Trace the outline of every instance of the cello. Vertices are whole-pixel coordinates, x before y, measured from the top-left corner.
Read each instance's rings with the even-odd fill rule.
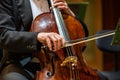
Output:
[[[58,51],[51,51],[46,47],[48,46],[42,46],[40,51],[35,53],[35,55],[34,56],[38,58],[40,62],[40,64],[41,70],[37,72],[36,71],[36,75],[35,80],[100,80],[100,78],[96,72],[96,71],[89,67],[85,62],[82,55],[82,50],[85,44],[84,43],[80,43],[72,46],[67,46],[62,48]],[[80,38],[84,38],[85,37],[85,33],[81,23],[75,18],[74,17],[67,14],[61,14],[60,10],[57,8],[53,6],[53,0],[50,0],[52,8],[52,12],[47,12],[40,15],[36,17],[32,24],[30,32],[55,32],[59,34],[64,37],[66,41],[71,42],[72,40],[76,40]]]

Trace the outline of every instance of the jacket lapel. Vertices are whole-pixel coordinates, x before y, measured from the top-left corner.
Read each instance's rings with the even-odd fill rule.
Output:
[[[23,23],[25,31],[28,31],[30,29],[32,21],[33,18],[31,9],[30,2],[29,0],[16,0],[16,3],[18,7],[19,15],[21,16]]]

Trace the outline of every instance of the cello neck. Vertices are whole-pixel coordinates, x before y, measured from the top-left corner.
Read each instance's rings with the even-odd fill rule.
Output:
[[[53,4],[53,0],[50,0],[50,1],[52,8],[55,19],[58,30],[60,35],[64,37],[66,41],[70,41],[70,40],[67,29],[66,28],[62,15],[59,9],[60,8],[55,7]]]

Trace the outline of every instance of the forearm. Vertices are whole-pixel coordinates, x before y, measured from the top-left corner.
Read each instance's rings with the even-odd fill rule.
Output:
[[[1,33],[0,36],[0,47],[1,47],[8,50],[9,52],[24,53],[31,53],[37,51],[38,51],[38,48],[39,50],[41,45],[38,45],[38,43],[41,44],[37,41],[37,37],[36,37],[38,33],[34,32],[23,32],[11,31],[7,31],[3,30],[5,31],[0,32]]]

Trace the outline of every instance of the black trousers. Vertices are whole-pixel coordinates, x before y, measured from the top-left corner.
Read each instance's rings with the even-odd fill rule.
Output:
[[[25,65],[24,66],[19,62],[11,62],[13,63],[9,63],[4,65],[0,74],[0,80],[34,80],[34,76],[36,72],[36,71],[40,70],[40,67],[39,63],[33,63],[29,62]]]

